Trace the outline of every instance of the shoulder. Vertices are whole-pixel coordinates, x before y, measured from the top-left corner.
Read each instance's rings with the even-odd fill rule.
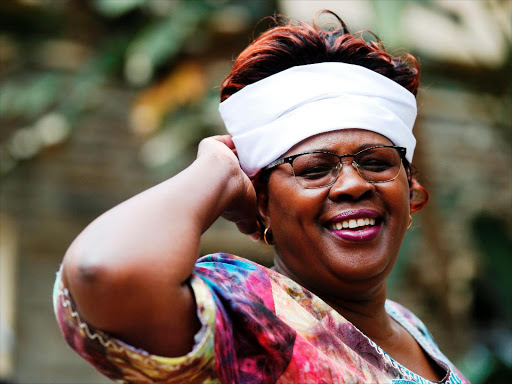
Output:
[[[213,253],[201,257],[197,260],[196,264],[196,268],[198,267],[213,268],[230,269],[229,265],[230,266],[238,268],[247,270],[251,270],[266,269],[265,267],[256,263],[245,258],[234,255],[227,253]]]
[[[470,383],[459,370],[455,366],[443,353],[426,326],[415,314],[403,306],[390,300],[386,300],[386,311],[408,331],[431,357],[449,366],[449,373],[447,383]]]
[[[265,267],[249,260],[240,257],[225,253],[215,253],[200,258],[196,263],[193,273],[205,281],[207,285],[216,297],[221,297],[225,300],[233,301],[251,301],[262,302],[270,308],[274,308],[271,281],[269,275],[273,272]]]
[[[195,265],[194,273],[206,280],[215,280],[219,283],[240,283],[249,280],[268,280],[268,269],[263,266],[244,258],[225,253],[217,253],[204,256],[198,259]]]
[[[204,378],[205,382],[216,382],[214,371],[215,364],[214,347],[215,315],[215,306],[204,281],[196,276],[192,276],[190,283],[195,295],[197,306],[197,314],[201,323],[201,328],[194,338],[194,345],[191,351],[182,357],[168,357],[151,354],[144,350],[128,344],[114,336],[92,326],[84,320],[74,302],[69,291],[61,281],[61,269],[57,274],[54,286],[53,295],[54,310],[58,324],[65,339],[69,346],[104,375],[117,382],[146,382],[148,377],[159,382],[192,382],[199,377]]]

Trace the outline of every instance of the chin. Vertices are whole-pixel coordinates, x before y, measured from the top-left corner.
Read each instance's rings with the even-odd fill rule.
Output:
[[[368,282],[379,283],[385,280],[390,273],[394,265],[394,260],[391,260],[387,257],[382,256],[371,258],[364,254],[362,255],[352,256],[353,262],[346,260],[342,264],[336,259],[331,269],[335,272],[334,274],[342,280],[354,282]]]

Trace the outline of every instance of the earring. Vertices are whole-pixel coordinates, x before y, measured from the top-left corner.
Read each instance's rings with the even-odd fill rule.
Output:
[[[412,215],[409,215],[409,223],[407,227],[408,230],[411,226],[412,224]]]
[[[268,245],[273,245],[274,243],[273,235],[271,231],[269,232],[270,228],[271,227],[266,227],[264,231],[263,238],[264,242]],[[270,241],[268,240],[267,235],[269,233],[270,233],[270,237],[271,237]]]

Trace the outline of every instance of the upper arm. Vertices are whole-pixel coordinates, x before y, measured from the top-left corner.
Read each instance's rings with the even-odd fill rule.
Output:
[[[135,270],[125,268],[109,269],[106,265],[92,263],[88,265],[73,263],[73,257],[67,255],[63,264],[62,282],[69,291],[82,318],[94,327],[110,334],[135,347],[141,348],[152,354],[171,357],[184,355],[192,350],[195,335],[200,328],[194,294],[188,281],[180,284],[167,279],[164,273],[158,274],[153,266],[140,266]]]

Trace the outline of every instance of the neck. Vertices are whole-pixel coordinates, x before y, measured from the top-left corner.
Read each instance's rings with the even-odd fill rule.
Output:
[[[327,295],[318,295],[328,304],[345,318],[353,324],[362,332],[371,339],[378,344],[382,343],[392,337],[396,330],[390,317],[385,310],[386,292],[386,284],[384,281],[380,286],[376,287],[372,292],[365,292],[364,298],[354,298],[349,299],[341,297],[335,297]]]
[[[328,293],[322,292],[308,285],[297,276],[284,265],[279,258],[275,258],[275,265],[273,269],[282,274],[290,278],[309,290],[314,293],[355,326],[368,337],[378,344],[383,343],[395,334],[397,329],[395,324],[385,310],[386,294],[387,293],[385,281],[374,288],[363,293],[359,294],[352,292],[348,295],[335,295]]]

